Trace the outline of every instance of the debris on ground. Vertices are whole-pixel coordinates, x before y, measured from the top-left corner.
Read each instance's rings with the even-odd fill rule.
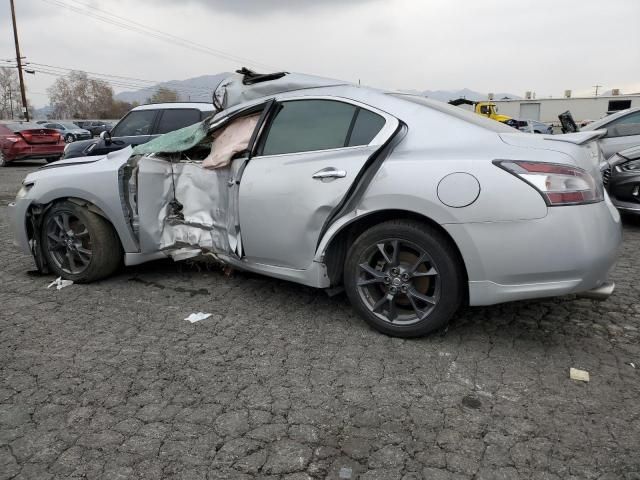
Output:
[[[209,313],[197,312],[199,313],[193,313],[188,316],[184,320],[191,322],[189,323],[194,323],[208,318],[212,316],[212,315],[213,314]]]
[[[573,380],[588,382],[590,381],[589,372],[582,370],[574,368],[570,368],[570,378]]]
[[[637,368],[635,364],[636,363],[630,362],[629,364],[632,368],[636,369]]]
[[[55,281],[51,282],[46,288],[50,288],[55,285],[57,290],[60,290],[73,284],[74,282],[70,280],[62,279],[62,277],[58,277]]]
[[[341,480],[344,479],[350,479],[352,478],[352,474],[353,472],[351,468],[347,467],[342,467],[339,472],[339,477]]]

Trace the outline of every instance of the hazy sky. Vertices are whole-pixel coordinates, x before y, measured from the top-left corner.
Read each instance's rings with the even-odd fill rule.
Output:
[[[243,65],[312,73],[386,88],[427,90],[469,88],[482,92],[509,92],[522,96],[527,89],[535,91],[538,97],[559,96],[568,88],[577,94],[593,92],[592,85],[603,85],[601,91],[618,87],[624,92],[640,92],[640,0],[204,0],[108,0],[15,0],[22,53],[30,61],[62,67],[161,81],[234,70]],[[61,3],[85,11],[81,4],[90,4],[114,14],[228,54],[255,62],[231,60],[146,36],[69,10]],[[0,60],[15,57],[8,0],[0,2]],[[56,78],[39,73],[25,76],[31,99],[36,106],[47,104],[46,89]],[[116,92],[132,88],[115,87]]]

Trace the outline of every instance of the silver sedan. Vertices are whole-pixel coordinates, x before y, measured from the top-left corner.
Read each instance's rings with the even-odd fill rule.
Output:
[[[102,157],[76,158],[53,163],[27,177],[11,210],[18,245],[32,254],[39,269],[78,282],[96,281],[113,273],[121,263],[132,265],[167,257],[179,260],[204,256],[229,266],[324,289],[344,288],[353,306],[374,328],[388,334],[407,337],[424,335],[446,324],[462,305],[481,305],[577,293],[604,300],[614,289],[607,279],[621,241],[620,217],[603,190],[599,167],[598,131],[548,137],[528,135],[491,120],[423,97],[370,89],[342,82],[294,74],[256,75],[246,70],[222,83],[213,95],[218,113],[201,123],[161,137],[132,151],[130,147]]]

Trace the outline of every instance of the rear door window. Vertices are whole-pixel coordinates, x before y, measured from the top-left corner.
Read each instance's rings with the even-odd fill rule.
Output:
[[[158,126],[157,133],[162,134],[174,131],[194,124],[201,120],[201,114],[200,110],[194,109],[169,109],[163,111]]]
[[[139,110],[137,111],[132,111],[118,123],[111,133],[113,137],[120,137],[144,135],[151,135],[153,124],[158,110]]]

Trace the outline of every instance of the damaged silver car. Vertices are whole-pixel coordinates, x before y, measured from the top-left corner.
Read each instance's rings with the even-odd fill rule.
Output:
[[[146,144],[97,157],[76,158],[53,163],[28,176],[11,209],[18,245],[32,254],[39,269],[79,282],[91,282],[110,275],[122,264],[133,265],[168,257],[178,260],[206,256],[228,266],[320,288],[344,288],[355,309],[376,329],[396,336],[421,336],[447,323],[462,304],[487,305],[516,300],[579,293],[604,300],[614,289],[607,277],[621,241],[620,217],[602,188],[597,132],[550,136],[528,136],[499,123],[423,97],[371,89],[339,81],[288,73],[260,75],[244,70],[224,81],[213,93],[216,113],[202,122],[158,138]]]

